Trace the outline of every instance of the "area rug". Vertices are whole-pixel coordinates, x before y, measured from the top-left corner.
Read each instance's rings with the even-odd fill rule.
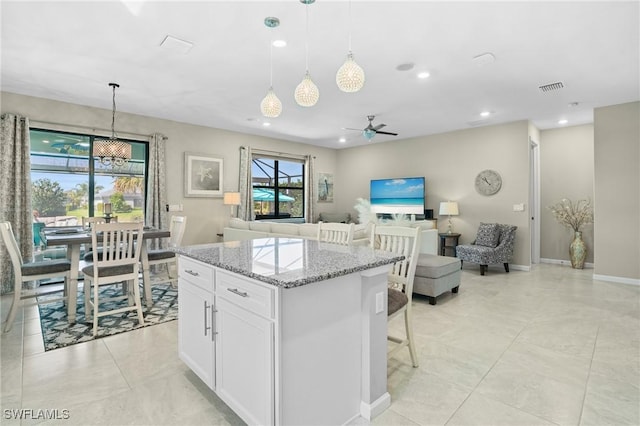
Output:
[[[83,290],[78,290],[78,299],[76,324],[68,324],[66,308],[62,302],[39,305],[41,327],[45,351],[51,350],[75,344],[125,332],[174,320],[178,318],[178,291],[169,284],[155,284],[152,288],[153,307],[146,309],[143,302],[143,311],[146,322],[142,325],[138,324],[137,316],[135,310],[99,318],[97,337],[92,336],[92,322],[86,322]],[[107,298],[120,295],[122,291],[115,286],[105,286],[100,289],[101,297]],[[118,306],[126,306],[127,300],[108,302],[104,303],[105,308],[113,309]],[[42,296],[39,300],[48,296]]]

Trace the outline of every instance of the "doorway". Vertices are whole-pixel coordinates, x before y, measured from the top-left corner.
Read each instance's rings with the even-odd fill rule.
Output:
[[[532,265],[540,263],[540,184],[539,145],[529,136],[530,148],[530,198],[529,202],[530,210],[530,237],[531,245],[530,249],[531,257],[530,261]]]

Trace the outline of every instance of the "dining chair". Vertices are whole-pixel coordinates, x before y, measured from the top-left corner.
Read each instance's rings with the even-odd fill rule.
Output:
[[[149,250],[147,253],[148,259],[148,264],[143,266],[143,268],[149,268],[155,265],[166,265],[167,273],[166,277],[161,277],[160,280],[156,280],[151,284],[170,282],[172,287],[176,287],[178,279],[177,276],[177,258],[176,254],[172,249],[180,246],[182,241],[185,230],[187,218],[183,216],[172,216],[170,223],[170,235],[168,245],[168,249]],[[154,275],[154,278],[158,278],[160,275]]]
[[[351,245],[353,241],[354,228],[354,224],[336,223],[331,222],[329,223],[320,222],[318,226],[318,235],[317,237],[318,241],[346,245]]]
[[[98,321],[99,317],[130,311],[136,311],[139,324],[144,324],[144,319],[141,304],[140,291],[138,283],[140,256],[142,245],[143,223],[97,223],[92,227],[91,234],[93,248],[102,243],[102,256],[96,256],[93,263],[83,268],[84,280],[84,288],[85,310],[87,320],[93,319],[93,336],[97,335]],[[121,286],[123,295],[99,300],[100,296],[99,287],[105,285],[121,283],[126,281],[127,285]],[[128,305],[126,306],[100,312],[101,302],[115,301],[128,299]],[[103,309],[106,304],[102,303]]]
[[[99,216],[93,217],[82,217],[82,229],[88,230],[92,228],[94,224],[101,223],[106,223],[106,218]],[[93,262],[94,251],[98,253],[98,256],[101,256],[101,249],[99,246],[97,249],[92,247],[92,249],[88,251],[84,254],[83,259],[86,262]],[[110,218],[110,223],[118,223],[118,216],[114,216]]]
[[[393,264],[388,274],[388,284],[387,313],[389,322],[403,313],[405,326],[405,337],[399,337],[388,334],[388,340],[396,344],[388,353],[389,358],[403,348],[408,346],[412,362],[414,367],[418,367],[418,363],[413,336],[412,319],[412,299],[413,285],[418,257],[418,249],[420,245],[420,228],[414,228],[398,226],[374,226],[371,235],[371,246],[376,249],[403,255],[404,259]]]
[[[40,304],[56,302],[67,299],[68,287],[70,275],[71,263],[66,259],[29,262],[25,263],[20,252],[20,250],[11,226],[10,222],[0,222],[0,232],[4,243],[9,253],[14,273],[14,293],[11,307],[5,323],[4,332],[10,331],[16,316],[18,308],[22,300],[28,299],[55,293],[63,293],[62,297],[44,300],[36,300],[35,304]],[[64,283],[63,288],[50,291],[36,292],[35,290],[23,289],[23,283],[48,278],[64,278]]]

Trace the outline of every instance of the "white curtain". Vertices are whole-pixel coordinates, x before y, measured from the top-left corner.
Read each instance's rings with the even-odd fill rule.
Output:
[[[306,186],[305,193],[307,196],[307,201],[305,204],[305,211],[304,213],[306,222],[311,223],[315,221],[315,205],[316,193],[315,168],[315,157],[308,155],[305,159],[305,180]]]
[[[238,217],[243,220],[250,221],[254,220],[253,197],[252,178],[252,174],[251,170],[252,166],[252,151],[250,147],[240,147],[240,163],[239,180],[240,204],[238,208]]]
[[[23,258],[26,262],[31,260],[33,253],[33,224],[34,220],[31,197],[29,118],[7,113],[0,117],[1,124],[0,145],[0,186],[1,190],[0,203],[0,221],[7,221],[11,224]],[[8,252],[3,244],[0,244],[0,294],[12,292],[14,279],[13,271]]]
[[[145,225],[160,229],[168,229],[169,225],[168,216],[166,209],[167,200],[166,183],[165,150],[167,137],[157,133],[149,136],[148,177],[146,192]],[[155,249],[166,248],[167,246],[165,239],[158,239],[150,242],[150,248]]]

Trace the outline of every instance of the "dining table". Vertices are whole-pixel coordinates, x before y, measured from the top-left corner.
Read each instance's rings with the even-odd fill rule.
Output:
[[[63,228],[42,228],[41,235],[43,241],[47,247],[54,246],[67,246],[67,257],[71,264],[70,276],[69,281],[67,298],[68,312],[68,319],[69,323],[75,323],[76,321],[78,283],[80,276],[80,254],[82,244],[92,244],[91,232],[81,227],[67,227]],[[148,310],[153,304],[151,292],[151,285],[150,268],[148,258],[147,243],[142,245],[140,262],[141,262],[143,273],[143,278],[144,298]],[[142,236],[143,240],[170,237],[170,231],[155,228],[145,227]]]

